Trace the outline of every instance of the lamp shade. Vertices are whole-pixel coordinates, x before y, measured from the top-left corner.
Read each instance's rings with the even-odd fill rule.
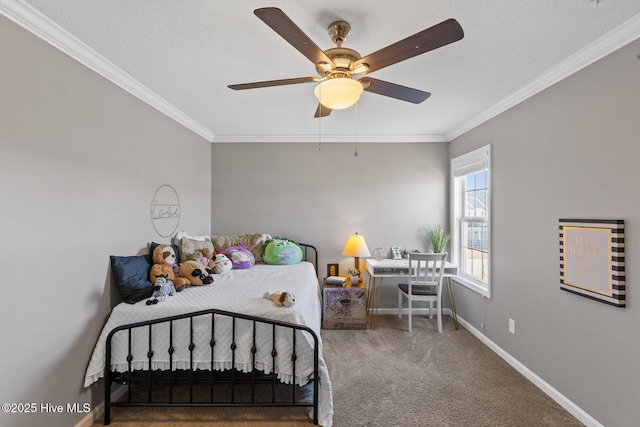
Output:
[[[323,81],[316,86],[314,93],[320,103],[325,106],[333,110],[338,110],[347,108],[355,104],[358,100],[363,91],[363,85],[357,81],[346,77],[341,78],[335,78]]]
[[[358,257],[367,257],[371,256],[370,252],[366,243],[362,235],[356,233],[350,236],[343,250],[342,254],[343,256]]]

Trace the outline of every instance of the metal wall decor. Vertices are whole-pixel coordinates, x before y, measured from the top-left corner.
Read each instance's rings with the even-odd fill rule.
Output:
[[[559,219],[560,259],[560,288],[565,291],[618,307],[625,307],[626,301],[625,278],[625,255],[624,220],[580,219]]]
[[[172,186],[166,184],[160,186],[155,192],[151,201],[150,212],[151,221],[154,229],[159,236],[164,237],[170,237],[175,233],[178,227],[180,219],[180,201],[177,192]]]

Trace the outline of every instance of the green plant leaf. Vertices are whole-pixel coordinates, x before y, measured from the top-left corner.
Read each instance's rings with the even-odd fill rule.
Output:
[[[440,225],[437,225],[433,227],[424,227],[425,238],[428,243],[431,247],[434,253],[439,253],[443,252],[446,246],[450,239],[450,235],[445,232],[444,228]]]

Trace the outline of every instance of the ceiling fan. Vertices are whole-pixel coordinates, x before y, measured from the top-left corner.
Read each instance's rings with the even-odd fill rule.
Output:
[[[275,31],[308,59],[315,64],[319,77],[314,76],[228,85],[230,89],[239,90],[303,83],[320,82],[313,91],[319,101],[314,118],[328,116],[333,109],[341,109],[349,107],[357,102],[361,93],[365,91],[417,104],[427,99],[431,94],[423,91],[365,76],[355,79],[354,76],[364,75],[457,41],[464,37],[463,29],[455,19],[449,19],[368,55],[363,57],[356,51],[342,46],[350,33],[350,25],[344,21],[336,21],[329,25],[328,34],[337,47],[323,51],[279,8],[269,7],[254,10],[254,14]]]

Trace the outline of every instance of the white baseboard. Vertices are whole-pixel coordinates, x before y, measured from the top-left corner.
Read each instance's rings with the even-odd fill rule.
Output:
[[[571,414],[588,427],[605,427],[582,409],[557,390],[516,359],[459,316],[456,316],[460,325],[461,325],[515,369],[529,380]]]
[[[90,427],[99,418],[104,414],[104,401],[94,408],[81,419],[74,427]],[[111,400],[115,401],[121,398],[127,391],[127,387],[123,386],[116,386],[111,394]]]

